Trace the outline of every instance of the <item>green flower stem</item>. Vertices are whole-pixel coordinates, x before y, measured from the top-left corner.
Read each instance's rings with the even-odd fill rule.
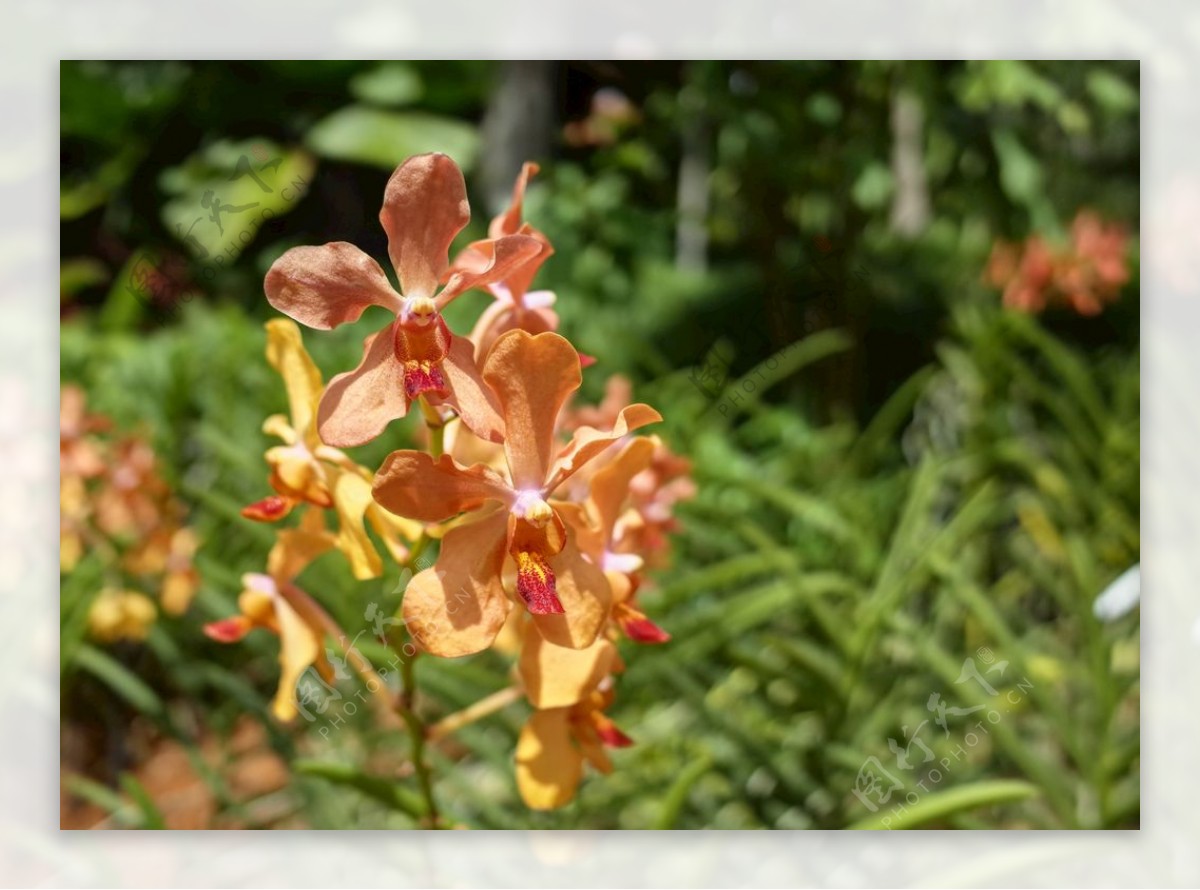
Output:
[[[415,667],[417,651],[411,643],[412,655],[407,654],[402,647],[400,669],[401,689],[398,701],[398,711],[406,725],[412,746],[411,757],[425,809],[424,828],[440,828],[438,808],[434,794],[431,770],[425,755],[425,749],[428,731],[426,725],[416,713],[414,707],[415,691]]]
[[[429,739],[429,728],[416,712],[414,706],[416,692],[415,665],[419,651],[410,639],[397,647],[401,657],[399,670],[401,687],[396,703],[397,711],[406,725],[411,743],[411,759],[425,808],[424,828],[440,828],[440,817],[434,793],[432,772],[425,754],[426,745]],[[419,398],[418,402],[430,434],[429,452],[435,459],[443,455],[445,423],[436,409],[423,398]],[[405,569],[413,570],[433,539],[424,532],[413,545],[403,565]]]

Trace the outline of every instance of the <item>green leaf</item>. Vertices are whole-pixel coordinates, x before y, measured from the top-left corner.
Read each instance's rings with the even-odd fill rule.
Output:
[[[729,420],[758,403],[764,393],[773,386],[808,366],[830,356],[850,349],[853,344],[851,337],[843,331],[834,329],[812,334],[785,347],[763,361],[754,369],[727,386],[716,404],[718,413],[725,420]]]
[[[315,777],[337,784],[353,788],[393,809],[419,819],[425,815],[425,806],[418,796],[394,782],[371,776],[344,764],[306,760],[293,762],[293,770],[298,774]]]
[[[381,106],[399,106],[413,103],[419,100],[424,92],[424,86],[419,74],[409,64],[402,62],[385,62],[379,66],[352,78],[349,84],[350,91],[361,101]]]
[[[141,713],[158,717],[164,713],[163,703],[157,694],[138,676],[106,653],[88,644],[82,644],[77,650],[75,656],[75,664],[104,683]]]
[[[992,134],[993,144],[1000,163],[1000,178],[1002,187],[1009,198],[1018,203],[1028,205],[1038,198],[1044,186],[1044,176],[1040,163],[1021,143],[1015,134],[1011,130],[998,128]]]
[[[63,782],[68,792],[104,810],[121,826],[135,826],[138,820],[129,802],[119,794],[106,786],[82,776],[73,774],[64,776]]]
[[[115,192],[127,182],[144,152],[137,144],[130,144],[103,161],[92,172],[65,174],[60,184],[60,218],[64,220],[74,220],[105,204]]]
[[[1016,780],[996,780],[975,783],[927,795],[897,815],[891,812],[878,814],[851,824],[848,828],[852,830],[906,830],[959,813],[983,807],[1025,800],[1038,794],[1038,788],[1027,782]]]
[[[331,159],[372,165],[391,170],[411,156],[431,152],[442,152],[448,155],[465,170],[473,164],[479,149],[479,137],[474,127],[450,118],[419,112],[394,112],[359,105],[344,108],[324,118],[312,127],[307,136],[307,145],[320,156]]]
[[[120,780],[122,788],[128,793],[137,806],[142,818],[142,828],[149,830],[162,830],[166,828],[164,816],[144,786],[132,775],[128,773],[123,773]]]
[[[1094,68],[1087,74],[1087,89],[1094,99],[1111,112],[1126,113],[1135,110],[1139,103],[1138,91],[1127,83],[1120,77],[1106,68]]]
[[[60,294],[65,298],[69,298],[90,287],[103,283],[109,279],[109,272],[106,266],[98,260],[90,257],[79,257],[60,261]]]
[[[867,164],[856,180],[851,191],[852,198],[859,207],[869,210],[882,208],[886,205],[894,190],[894,180],[891,172],[885,164],[877,161]]]
[[[712,768],[712,762],[708,755],[702,755],[683,768],[667,792],[658,817],[653,827],[657,830],[670,830],[674,828],[692,787]]]

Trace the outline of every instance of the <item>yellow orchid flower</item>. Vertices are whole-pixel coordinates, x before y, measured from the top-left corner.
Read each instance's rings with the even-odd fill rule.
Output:
[[[572,650],[548,642],[535,632],[526,632],[517,669],[530,703],[537,709],[520,733],[516,754],[518,788],[525,803],[535,809],[554,809],[572,800],[587,761],[604,774],[611,771],[612,764],[603,748],[628,746],[634,743],[603,713],[613,702],[613,675],[625,670],[614,643],[603,636],[586,649]]]
[[[272,705],[272,713],[283,722],[291,721],[298,713],[295,690],[298,681],[309,667],[315,667],[326,682],[333,682],[333,672],[323,649],[324,630],[309,598],[295,587],[293,581],[311,561],[335,546],[336,537],[326,529],[321,512],[309,511],[299,527],[280,531],[269,555],[267,574],[249,573],[242,578],[244,588],[238,599],[239,615],[206,624],[205,634],[218,642],[231,643],[239,640],[256,627],[265,629],[280,637],[280,681]]]
[[[367,523],[376,531],[395,560],[404,561],[409,550],[404,542],[414,540],[421,532],[420,524],[389,514],[375,503],[371,493],[372,473],[352,461],[343,451],[323,444],[316,428],[317,407],[323,391],[321,374],[304,347],[299,327],[287,318],[267,321],[267,358],[283,379],[288,397],[290,418],[273,414],[264,424],[263,431],[282,440],[284,444],[267,450],[266,459],[271,468],[269,482],[277,493],[245,508],[242,515],[260,521],[274,521],[284,517],[300,503],[316,509],[333,509],[338,516],[339,530],[334,544],[348,559],[355,577],[362,580],[378,577],[382,572],[382,561],[366,530]]]

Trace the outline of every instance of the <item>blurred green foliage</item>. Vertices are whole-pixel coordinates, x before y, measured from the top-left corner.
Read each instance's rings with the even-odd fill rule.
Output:
[[[588,780],[569,808],[545,815],[523,809],[510,773],[523,705],[465,729],[433,754],[443,808],[468,827],[690,828],[971,827],[1136,827],[1139,813],[1138,617],[1098,622],[1091,603],[1104,586],[1139,558],[1139,377],[1137,271],[1120,301],[1092,320],[1058,311],[1036,318],[1005,311],[980,276],[996,238],[1059,237],[1082,206],[1138,230],[1138,69],[1135,62],[713,63],[559,66],[556,114],[580,119],[596,85],[618,86],[638,110],[611,144],[551,144],[525,212],[557,248],[538,283],[558,293],[564,333],[599,363],[585,373],[585,394],[598,399],[611,372],[632,376],[637,397],[663,409],[663,437],[694,460],[699,496],[683,507],[672,562],[645,596],[647,611],[675,637],[667,646],[629,649],[613,716],[638,744],[615,754],[615,774]],[[239,507],[267,493],[262,418],[286,408],[282,386],[264,360],[262,276],[272,260],[291,245],[344,239],[385,257],[376,213],[389,170],[413,151],[446,150],[467,169],[490,150],[479,129],[498,67],[482,63],[71,63],[62,64],[62,378],[84,385],[93,408],[150,435],[201,536],[201,592],[188,616],[161,619],[145,645],[101,649],[84,640],[86,611],[105,569],[89,556],[63,582],[64,721],[144,722],[185,745],[226,813],[250,813],[200,757],[201,728],[226,734],[245,713],[262,722],[276,751],[304,759],[284,792],[288,810],[315,828],[412,826],[405,787],[362,767],[377,752],[404,751],[404,740],[356,720],[329,739],[272,725],[265,708],[276,678],[275,640],[255,633],[233,649],[203,638],[201,623],[232,613],[242,571],[261,571],[273,532],[239,517]],[[241,157],[279,159],[310,186],[213,268],[179,236],[206,190],[233,204],[262,200],[253,181],[229,182]],[[507,684],[503,660],[490,653],[458,663],[421,659],[416,670],[430,717],[447,714]],[[320,561],[304,581],[345,628],[362,629],[365,604],[397,605],[398,577],[357,584],[336,560]],[[928,207],[920,227],[902,234],[892,213],[901,184],[893,119],[899,95],[921,108],[918,149]],[[118,824],[157,827],[163,818],[125,764],[107,780],[72,778],[71,791],[113,812]],[[702,266],[679,262],[680,168],[698,149],[707,185]],[[376,317],[305,341],[327,377],[354,365]],[[147,251],[179,290],[159,304],[129,299],[132,264]],[[870,757],[904,784],[876,813],[856,793]],[[693,373],[715,353],[733,358],[714,398],[696,387]],[[407,421],[354,455],[370,465],[410,440]],[[485,304],[472,294],[451,306],[450,325],[462,330]],[[490,211],[473,195],[474,218],[462,241],[482,235]],[[962,683],[965,661],[1000,670]],[[934,723],[933,696],[950,710],[945,730]]]

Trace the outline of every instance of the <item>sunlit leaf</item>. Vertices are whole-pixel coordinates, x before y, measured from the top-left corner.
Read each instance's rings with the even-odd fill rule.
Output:
[[[423,112],[396,112],[359,106],[351,106],[335,112],[319,121],[308,133],[307,144],[318,155],[331,159],[366,164],[392,170],[410,156],[430,152],[443,152],[453,158],[465,170],[473,164],[479,148],[479,138],[475,127],[456,120]]]

